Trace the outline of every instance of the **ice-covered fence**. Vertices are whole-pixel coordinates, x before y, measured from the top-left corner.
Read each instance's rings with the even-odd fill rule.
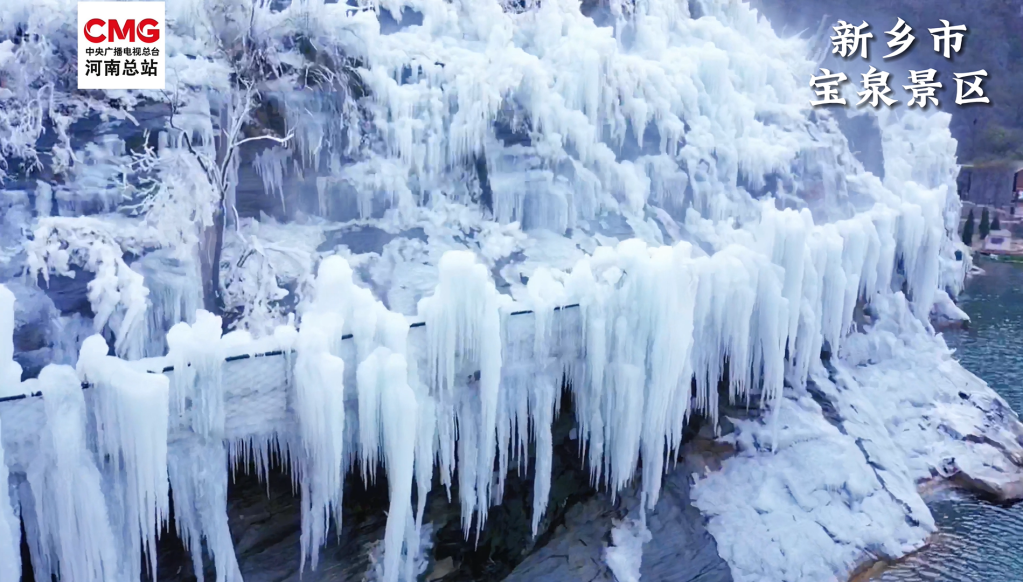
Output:
[[[234,362],[240,362],[253,359],[266,358],[285,358],[290,354],[294,354],[294,350],[273,350],[265,352],[245,353],[224,357],[225,365]],[[0,397],[0,403],[14,402],[30,398],[37,398],[42,397],[42,392],[22,393]],[[153,367],[145,365],[150,361],[155,362],[162,362],[164,358],[149,358],[140,361],[140,367],[148,370]],[[518,310],[507,314],[511,316],[519,316],[533,314],[533,310]],[[157,371],[151,371],[151,373],[160,373],[166,374],[174,372],[174,366],[165,366]],[[569,305],[554,307],[556,312],[566,309],[578,308],[580,304],[569,304]],[[425,322],[420,321],[409,324],[409,330],[425,326]],[[353,339],[353,334],[344,334],[341,339],[348,340]],[[82,389],[89,389],[92,385],[87,382],[82,382]],[[273,365],[285,366],[288,362],[282,361]],[[232,369],[230,377],[241,371]]]
[[[293,365],[294,349],[259,350],[268,342],[257,340],[251,344],[237,347],[238,353],[224,357],[223,378],[226,413],[225,436],[227,440],[243,441],[284,429],[290,430],[295,426],[288,400],[289,365]],[[36,441],[33,437],[45,424],[42,401],[43,392],[36,390],[0,397],[0,418],[3,422],[0,443],[7,443],[7,463],[16,471],[25,465],[24,461],[32,458]],[[533,323],[531,319],[519,317],[533,314],[532,310],[517,310],[509,313],[508,336],[532,336]],[[150,373],[160,373],[170,376],[174,373],[174,365],[164,365],[166,358],[148,358],[135,362],[135,366]],[[345,400],[354,405],[357,401],[354,366],[345,372]],[[581,332],[577,313],[558,320],[558,327],[571,336]],[[342,360],[355,361],[355,347],[352,334],[343,334]],[[559,316],[570,310],[577,312],[580,304],[570,304],[553,309]],[[425,322],[417,321],[409,324],[410,331],[425,328]],[[410,342],[417,343],[425,339],[412,332]],[[93,385],[83,381],[82,390],[89,390]],[[35,385],[27,381],[23,386],[30,387]]]
[[[298,419],[295,412],[294,367],[298,353],[294,346],[275,347],[273,338],[235,345],[224,358],[221,368],[224,412],[223,441],[232,465],[254,460],[258,472],[263,472],[272,449],[283,452],[300,448]],[[34,461],[45,455],[44,436],[47,430],[46,389],[38,390],[40,380],[34,379],[20,384],[26,391],[0,398],[0,446],[6,455],[6,463],[23,491]],[[534,368],[532,361],[535,325],[530,310],[507,311],[503,317],[505,368],[521,384]],[[551,353],[560,360],[564,355],[571,359],[580,357],[578,337],[581,330],[578,303],[553,308],[552,332],[568,338]],[[346,443],[358,443],[358,367],[346,366],[343,383],[346,414]],[[427,370],[426,321],[416,321],[409,324],[409,357],[417,359],[419,369]],[[167,356],[124,363],[133,369],[166,376],[172,386],[177,371]],[[172,421],[167,435],[170,458],[188,455],[187,442],[193,436]],[[353,334],[341,335],[339,355],[345,362],[357,362],[357,350]],[[94,384],[81,382],[90,409],[96,406]],[[460,386],[472,383],[474,379],[471,374],[455,382]],[[30,508],[23,508],[22,516],[31,521],[36,520]],[[231,548],[220,547],[220,555]],[[223,567],[232,571],[236,568],[229,564]],[[192,547],[193,551],[202,552],[201,547]],[[29,526],[30,536],[37,527]]]
[[[836,353],[853,326],[856,303],[909,290],[916,316],[926,319],[941,281],[941,262],[951,254],[940,213],[915,204],[880,205],[839,222],[815,225],[809,211],[778,210],[765,201],[759,221],[742,230],[715,229],[710,254],[687,242],[653,248],[637,239],[598,249],[565,274],[538,268],[526,285],[524,301],[534,315],[521,317],[515,302],[497,292],[489,270],[469,251],[445,253],[438,266],[439,284],[417,307],[424,326],[386,309],[367,289],[354,285],[351,267],[339,256],[322,261],[312,296],[305,299],[298,329],[286,326],[258,341],[237,333],[221,336],[220,321],[202,311],[193,325],[180,324],[169,330],[167,357],[129,362],[108,356],[101,340],[83,348],[78,370],[56,366],[21,385],[21,392],[44,394],[0,403],[0,442],[15,481],[38,576],[46,577],[70,559],[77,570],[98,573],[83,580],[137,579],[139,530],[143,547],[152,547],[155,530],[166,518],[167,481],[173,493],[177,527],[200,572],[204,543],[224,581],[241,580],[227,525],[226,498],[228,463],[252,459],[261,472],[276,448],[299,478],[302,502],[301,562],[315,565],[332,519],[340,525],[343,475],[359,469],[366,480],[384,466],[391,497],[384,546],[386,580],[393,582],[417,553],[426,499],[435,476],[448,491],[457,478],[463,529],[483,529],[490,505],[500,502],[509,466],[526,463],[534,446],[534,530],[547,505],[551,467],[551,426],[566,378],[572,389],[580,438],[593,481],[617,493],[634,480],[641,465],[644,508],[656,505],[665,461],[680,450],[686,423],[695,412],[717,420],[720,379],[727,376],[729,399],[777,403],[785,380],[801,386],[826,341]],[[33,499],[62,499],[55,475],[94,476],[97,464],[106,479],[136,493],[88,500],[81,491],[56,515]],[[83,518],[99,527],[85,550],[40,534]],[[84,435],[95,433],[106,454],[91,454]],[[110,506],[109,522],[86,508]],[[95,381],[97,388],[82,391],[79,380]],[[0,344],[0,360],[9,360],[11,350]],[[66,439],[61,426],[79,427]],[[555,308],[577,300],[580,309]]]

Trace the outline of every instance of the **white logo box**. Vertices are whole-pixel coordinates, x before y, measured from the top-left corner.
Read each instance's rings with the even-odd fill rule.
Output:
[[[80,1],[78,5],[78,89],[115,89],[164,90],[166,70],[165,30],[166,16],[164,2],[133,1],[126,2],[108,1]]]

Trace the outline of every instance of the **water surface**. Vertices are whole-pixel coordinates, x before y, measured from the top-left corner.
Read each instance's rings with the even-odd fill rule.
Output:
[[[932,544],[874,579],[886,582],[951,581],[960,582],[1023,582],[1023,503],[1008,508],[994,505],[966,496],[930,502],[930,506],[939,530]],[[970,329],[945,333],[946,340],[964,367],[982,378],[1006,400],[1016,412],[1023,411],[1023,265],[988,262],[981,264],[987,274],[971,278],[959,304],[971,317]]]

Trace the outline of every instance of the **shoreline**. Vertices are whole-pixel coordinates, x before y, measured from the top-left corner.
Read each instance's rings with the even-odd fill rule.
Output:
[[[881,557],[874,557],[866,560],[849,574],[848,582],[872,582],[876,577],[893,568],[909,560],[932,546],[946,533],[938,530],[927,537],[923,545],[917,549],[893,560]],[[958,483],[954,476],[950,478],[935,478],[921,483],[918,489],[928,506],[941,494],[952,492],[972,497],[988,503],[1007,503],[1012,505],[1021,502],[1023,498],[1019,498],[998,502],[992,500],[980,490]],[[1023,486],[1023,479],[1019,482]]]
[[[930,545],[939,533],[928,502],[943,490],[954,489],[1005,503],[1023,498],[1023,425],[1004,399],[983,380],[961,366],[941,337],[911,315],[904,298],[876,304],[878,314],[869,327],[853,334],[841,347],[840,356],[812,372],[807,391],[788,390],[775,417],[733,419],[734,431],[720,439],[735,446],[735,454],[722,460],[720,469],[695,477],[693,503],[703,514],[734,579],[836,579],[863,582]]]

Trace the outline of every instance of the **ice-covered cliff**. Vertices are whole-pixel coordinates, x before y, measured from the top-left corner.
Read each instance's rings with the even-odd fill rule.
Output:
[[[201,581],[206,552],[220,582],[241,580],[226,512],[228,465],[254,465],[264,475],[273,456],[286,463],[301,498],[300,569],[314,569],[331,531],[342,527],[345,475],[386,479],[390,507],[374,576],[403,581],[422,574],[427,497],[456,492],[467,543],[487,527],[488,510],[502,502],[508,472],[533,462],[533,534],[549,507],[553,425],[565,393],[572,396],[581,462],[612,499],[639,489],[634,518],[616,529],[605,561],[622,581],[638,571],[648,515],[657,511],[664,476],[687,450],[686,427],[698,422],[741,452],[695,482],[693,496],[735,579],[841,578],[871,555],[896,557],[922,544],[934,526],[914,484],[931,476],[916,446],[946,438],[926,422],[914,441],[899,438],[898,407],[872,412],[858,403],[881,384],[855,364],[899,361],[961,375],[927,321],[960,290],[967,265],[957,250],[956,148],[945,114],[879,114],[884,179],[863,169],[833,113],[810,109],[808,46],[780,37],[741,1],[513,2],[414,0],[371,4],[170,0],[167,92],[75,92],[66,0],[0,8],[0,151],[4,155],[3,242],[0,330],[0,348],[0,439],[10,498],[0,496],[0,568],[19,561],[20,516],[36,577],[80,581],[133,580],[156,567],[154,543],[171,516]],[[1011,411],[995,421],[972,419],[959,434],[986,434],[1013,466]],[[929,423],[946,392],[914,386],[913,400]],[[719,414],[735,405],[763,412],[741,422]],[[820,525],[819,536],[789,536],[807,522]]]

